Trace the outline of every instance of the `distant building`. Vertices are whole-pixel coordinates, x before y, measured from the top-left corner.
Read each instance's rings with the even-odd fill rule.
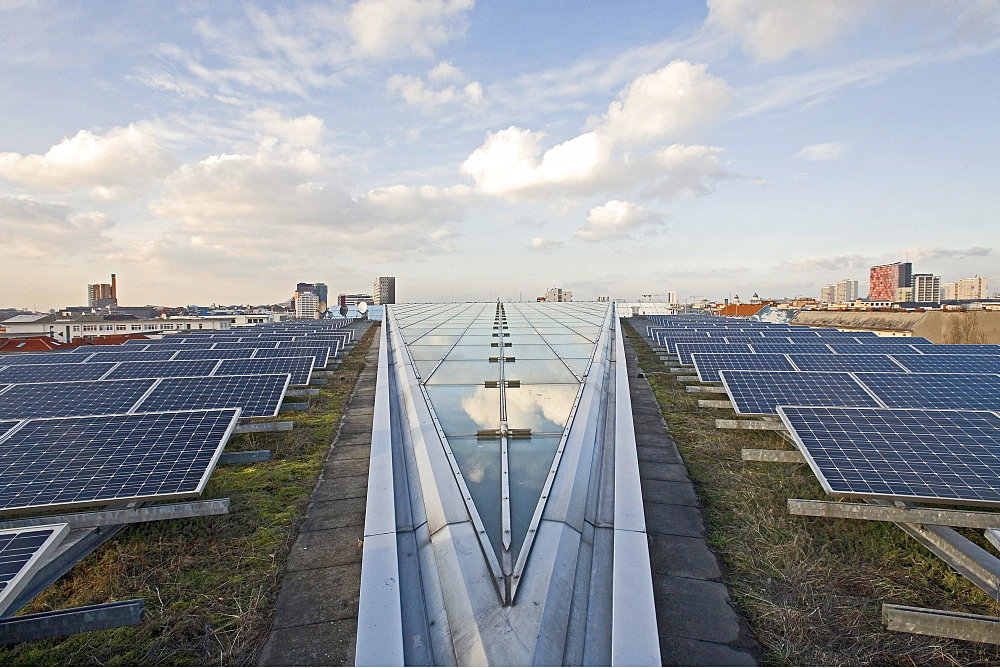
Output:
[[[676,304],[678,303],[677,299],[677,295],[676,291],[667,291],[667,302],[670,304]]]
[[[92,308],[103,308],[113,306],[117,306],[116,281],[116,275],[111,273],[111,284],[88,284],[87,288],[88,306]]]
[[[311,283],[301,283],[296,284],[296,288],[292,302],[295,309],[298,310],[297,302],[300,294],[304,294],[308,293],[316,296],[318,303],[315,311],[321,314],[329,311],[328,290],[328,286],[324,283],[317,282]]]
[[[986,278],[978,277],[972,277],[963,279],[957,283],[957,295],[956,299],[963,300],[984,299],[988,298],[988,282]]]
[[[320,313],[320,301],[318,295],[312,292],[306,291],[307,292],[296,293],[295,306],[295,317],[301,319],[315,319],[319,317]]]
[[[900,301],[912,301],[920,303],[937,302],[941,302],[941,281],[940,276],[935,276],[931,274],[912,274],[912,299]]]
[[[874,266],[870,268],[870,283],[869,300],[875,301],[882,300],[895,301],[897,288],[912,286],[912,264],[908,262],[898,262],[890,264]]]
[[[959,285],[956,281],[942,284],[942,300],[951,301],[959,300],[958,293],[958,287]]]
[[[395,304],[395,277],[389,276],[383,276],[375,279],[373,285],[373,290],[372,294],[375,305]]]
[[[572,293],[569,291],[565,291],[558,287],[554,287],[546,291],[544,299],[545,302],[572,302]]]
[[[340,294],[338,297],[338,306],[357,306],[360,302],[364,302],[367,304],[373,304],[373,299],[372,295],[366,294]]]

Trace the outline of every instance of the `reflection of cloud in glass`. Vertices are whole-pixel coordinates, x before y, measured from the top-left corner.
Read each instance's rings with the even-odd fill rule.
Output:
[[[499,391],[479,386],[473,393],[462,398],[460,404],[462,409],[481,429],[499,428]]]
[[[578,385],[561,384],[559,385],[523,385],[518,388],[509,388],[506,392],[508,424],[513,428],[529,428],[535,431],[543,432],[562,431],[578,391]],[[475,392],[462,398],[460,402],[462,410],[482,429],[498,428],[499,424],[499,399],[497,391],[478,387]]]

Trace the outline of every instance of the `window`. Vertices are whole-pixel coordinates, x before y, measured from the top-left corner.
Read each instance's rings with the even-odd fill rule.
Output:
[[[131,331],[141,331],[142,327],[143,326],[138,324],[134,324],[132,325],[131,326]]]
[[[123,331],[127,330],[127,325],[116,325],[115,329],[117,330],[115,331]]]

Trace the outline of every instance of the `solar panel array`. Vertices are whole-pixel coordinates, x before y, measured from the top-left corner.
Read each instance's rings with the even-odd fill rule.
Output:
[[[812,331],[712,317],[676,318],[657,316],[647,336],[677,355],[681,364],[693,364],[702,382],[722,382],[736,413],[746,415],[779,415],[827,492],[834,495],[979,505],[1000,505],[1000,346],[985,344],[934,344],[921,337],[878,337],[872,333]],[[788,339],[776,344],[775,337]]]
[[[5,614],[27,581],[50,555],[69,532],[69,525],[64,523],[0,530],[0,615]]]

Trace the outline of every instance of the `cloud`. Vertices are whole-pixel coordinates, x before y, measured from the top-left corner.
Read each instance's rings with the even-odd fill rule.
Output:
[[[168,173],[176,164],[174,157],[161,147],[152,133],[140,126],[133,124],[126,127],[114,128],[103,134],[83,130],[53,146],[44,154],[0,153],[0,176],[18,184],[55,192],[64,192],[82,188],[91,188],[93,197],[99,200],[115,199],[120,192],[120,187],[128,188]]]
[[[637,189],[647,196],[670,197],[684,190],[700,193],[711,192],[713,181],[731,177],[721,160],[722,149],[704,146],[662,145],[702,123],[711,121],[729,101],[728,85],[707,73],[705,65],[674,61],[656,72],[636,78],[609,106],[607,113],[588,122],[588,131],[546,149],[543,145],[546,134],[514,126],[488,134],[484,144],[473,152],[462,165],[462,171],[473,179],[479,192],[515,200],[548,197],[575,197]]]
[[[925,262],[950,258],[982,257],[992,255],[993,249],[986,247],[972,247],[965,249],[946,249],[939,247],[932,247],[912,248],[905,249],[902,252],[907,261],[914,262]]]
[[[629,238],[632,234],[642,228],[650,229],[664,226],[666,214],[649,210],[630,202],[612,200],[599,207],[593,208],[588,212],[587,223],[573,234],[575,238],[585,241],[601,241],[613,239]]]
[[[389,91],[397,94],[409,104],[429,109],[446,104],[463,104],[469,107],[476,107],[484,102],[482,85],[477,81],[468,82],[464,85],[451,85],[435,88],[428,85],[419,77],[403,75],[394,75],[387,80],[387,87]],[[436,83],[455,81],[462,82],[465,78],[460,69],[447,62],[441,62],[426,75],[429,81]]]
[[[804,146],[794,157],[804,160],[811,161],[833,161],[838,159],[844,154],[847,149],[847,145],[842,143],[832,142],[822,143]]]
[[[353,4],[347,17],[347,26],[357,52],[371,58],[380,59],[401,55],[415,55],[428,58],[432,56],[435,48],[465,33],[466,19],[474,4],[474,0],[360,0]]]
[[[322,119],[313,115],[308,115],[292,118],[285,118],[278,111],[271,109],[257,109],[250,114],[250,119],[258,126],[260,135],[264,136],[273,137],[291,148],[317,148],[321,145],[325,131],[325,125]]]
[[[779,271],[790,272],[831,271],[872,266],[876,262],[873,258],[852,254],[853,255],[829,256],[825,257],[817,256],[812,256],[793,261],[786,261],[779,264],[775,269]]]
[[[760,62],[775,62],[796,51],[810,52],[820,49],[857,24],[875,3],[870,0],[798,0],[794,2],[761,2],[757,0],[708,0],[709,13],[705,24],[718,27],[741,40],[743,50]]]
[[[564,242],[540,237],[533,238],[528,246],[529,250],[545,252],[548,251],[556,250],[564,246]]]
[[[49,258],[53,255],[64,256],[76,256],[83,252],[107,249],[111,243],[105,232],[113,226],[113,222],[103,213],[96,211],[82,212],[66,204],[43,202],[26,195],[13,196],[0,196],[0,233],[3,237],[8,255],[17,255],[38,258]]]

